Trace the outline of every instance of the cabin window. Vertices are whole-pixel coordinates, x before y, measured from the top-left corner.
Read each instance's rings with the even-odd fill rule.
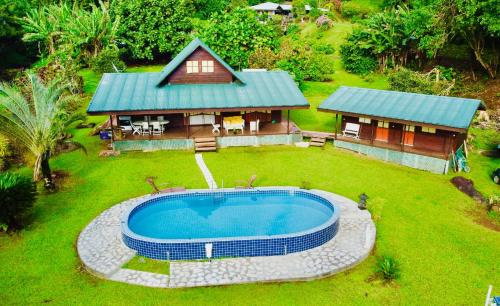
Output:
[[[389,122],[385,121],[378,121],[378,122],[377,126],[381,128],[389,128]]]
[[[206,61],[204,61],[206,60],[202,61],[202,72],[207,72],[209,73],[214,72],[214,62],[210,60]]]
[[[190,73],[198,73],[199,71],[198,65],[198,61],[187,61],[186,63],[187,71],[188,75]]]
[[[359,120],[360,123],[364,123],[369,124],[371,123],[371,119],[370,118],[360,117]]]
[[[422,132],[427,133],[435,134],[436,133],[436,129],[431,127],[427,127],[423,126],[422,128]]]
[[[415,130],[415,126],[411,125],[406,125],[405,127],[405,131],[412,132],[416,131]]]

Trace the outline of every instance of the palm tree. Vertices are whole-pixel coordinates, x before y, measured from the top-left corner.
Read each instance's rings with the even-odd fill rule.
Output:
[[[28,74],[29,84],[29,96],[25,97],[19,88],[5,83],[0,83],[0,124],[2,133],[26,147],[36,158],[33,174],[33,180],[38,181],[43,177],[45,181],[45,186],[50,189],[54,187],[49,162],[50,157],[58,142],[62,141],[64,137],[64,130],[79,117],[69,114],[66,109],[67,103],[72,97],[66,94],[67,86],[55,81],[45,86],[35,74]]]

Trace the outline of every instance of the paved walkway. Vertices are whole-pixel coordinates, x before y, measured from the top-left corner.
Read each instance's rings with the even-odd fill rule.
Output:
[[[375,243],[375,226],[368,211],[358,210],[356,202],[331,193],[315,190],[336,203],[341,208],[340,225],[337,235],[330,241],[316,248],[301,252],[280,256],[253,257],[224,259],[208,261],[172,261],[170,265],[170,276],[165,275],[120,268],[135,255],[135,251],[128,248],[122,243],[120,223],[123,213],[148,196],[136,198],[123,202],[108,209],[95,219],[83,230],[78,239],[77,248],[79,256],[83,263],[90,272],[101,277],[117,281],[146,286],[172,288],[273,281],[305,280],[319,278],[334,274],[347,269],[359,263],[368,256]]]
[[[202,172],[203,175],[210,189],[217,189],[218,187],[210,171],[204,161],[201,153],[197,153],[196,152],[195,157],[197,164]]]

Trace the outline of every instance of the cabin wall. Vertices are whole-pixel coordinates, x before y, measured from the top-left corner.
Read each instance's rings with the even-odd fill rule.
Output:
[[[445,130],[437,129],[435,134],[422,132],[422,128],[419,126],[415,127],[413,146],[407,145],[402,146],[401,151],[405,148],[411,148],[425,152],[434,153],[440,153],[449,154],[451,150],[455,150],[462,143],[466,137],[465,133],[461,134],[454,132]],[[341,130],[344,130],[347,123],[354,123],[360,125],[360,139],[374,141],[378,143],[382,143],[384,142],[390,145],[402,145],[404,134],[410,132],[403,132],[405,124],[395,123],[389,121],[389,129],[385,132],[387,136],[385,141],[381,141],[381,137],[376,134],[381,132],[377,130],[378,120],[372,119],[370,124],[359,122],[359,117],[349,116],[342,116],[342,121]]]
[[[198,84],[221,83],[229,83],[233,81],[233,75],[221,64],[212,56],[208,52],[201,48],[198,48],[182,63],[174,70],[168,78],[167,82],[173,84]],[[210,60],[214,62],[214,72],[202,72],[202,60]],[[186,61],[198,61],[198,73],[187,73]]]

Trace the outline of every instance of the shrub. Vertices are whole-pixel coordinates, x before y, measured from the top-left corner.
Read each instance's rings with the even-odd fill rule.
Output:
[[[6,172],[7,173],[0,173],[0,223],[5,231],[5,227],[18,229],[23,227],[36,199],[36,189],[35,185],[30,178],[25,177],[18,174]]]
[[[334,53],[335,51],[333,45],[329,44],[323,44],[317,43],[312,46],[314,50],[320,53],[327,54],[325,55],[330,55]]]
[[[0,171],[4,170],[7,168],[8,162],[7,164],[7,159],[11,153],[10,146],[10,144],[8,140],[4,135],[0,134]]]
[[[341,46],[340,53],[343,64],[345,69],[349,72],[363,75],[372,72],[377,68],[378,64],[377,60],[369,54],[369,52],[358,47],[358,45],[352,42],[347,42]]]
[[[346,18],[357,19],[362,19],[366,18],[373,12],[371,8],[354,2],[344,2],[342,5],[342,16]]]
[[[389,82],[391,90],[409,92],[437,95],[447,95],[454,85],[454,81],[447,81],[445,75],[436,83],[433,78],[428,75],[412,71],[405,68],[400,68],[389,73]],[[447,71],[448,75],[451,72]]]
[[[376,266],[376,273],[385,280],[387,281],[391,281],[396,279],[399,278],[400,274],[400,269],[399,264],[393,257],[389,256],[382,256],[377,259]]]
[[[120,58],[120,53],[118,49],[114,48],[109,48],[104,50],[97,56],[90,61],[90,66],[93,71],[97,73],[101,73],[118,72],[115,70],[121,71],[125,70],[126,66],[124,62]]]

